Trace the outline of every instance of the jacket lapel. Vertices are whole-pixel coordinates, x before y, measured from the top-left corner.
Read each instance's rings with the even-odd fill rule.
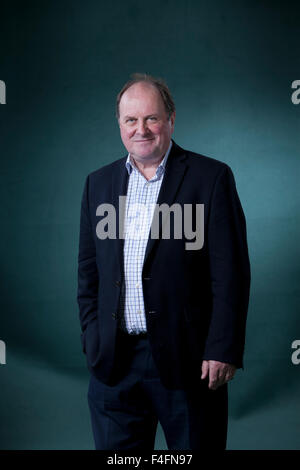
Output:
[[[153,217],[154,218],[158,210],[158,206],[164,203],[171,206],[174,201],[185,173],[187,165],[185,161],[186,157],[184,150],[173,141],[172,147],[167,162],[163,180],[158,197]],[[152,231],[150,230],[149,236],[146,248],[144,260],[144,268],[149,258],[150,254],[158,240],[150,237]],[[163,219],[160,228],[160,232],[161,234],[161,229],[164,223]]]
[[[123,272],[123,252],[124,240],[121,235],[122,230],[122,226],[124,219],[122,221],[122,214],[125,215],[125,210],[122,211],[119,205],[119,196],[126,196],[129,176],[125,165],[127,156],[119,161],[119,169],[112,172],[112,204],[114,205],[116,213],[116,235],[117,237],[114,244],[115,248],[115,253],[117,257],[121,272]]]

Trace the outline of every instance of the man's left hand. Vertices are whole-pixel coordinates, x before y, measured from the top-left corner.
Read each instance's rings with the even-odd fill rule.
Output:
[[[208,387],[213,390],[215,390],[220,386],[224,384],[233,378],[237,367],[232,364],[217,361],[213,360],[203,360],[202,365],[202,372],[201,379],[205,379],[208,375],[209,381]]]

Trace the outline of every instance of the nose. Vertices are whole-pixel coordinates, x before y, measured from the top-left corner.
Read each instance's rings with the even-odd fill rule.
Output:
[[[148,130],[146,122],[142,119],[140,121],[139,119],[137,126],[137,130],[138,134],[143,135],[147,134]]]

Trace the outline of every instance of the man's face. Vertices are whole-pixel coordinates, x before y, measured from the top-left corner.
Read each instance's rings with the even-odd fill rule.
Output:
[[[124,145],[129,153],[136,159],[141,162],[147,162],[154,158],[162,158],[167,151],[174,128],[175,111],[169,119],[159,92],[155,87],[149,84],[141,82],[133,85],[122,95],[119,106],[119,122],[121,137]]]

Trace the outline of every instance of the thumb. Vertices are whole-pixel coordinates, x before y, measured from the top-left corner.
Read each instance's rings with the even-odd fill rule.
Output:
[[[207,377],[209,369],[209,365],[208,361],[204,360],[203,359],[202,366],[202,372],[201,379],[205,379]]]

